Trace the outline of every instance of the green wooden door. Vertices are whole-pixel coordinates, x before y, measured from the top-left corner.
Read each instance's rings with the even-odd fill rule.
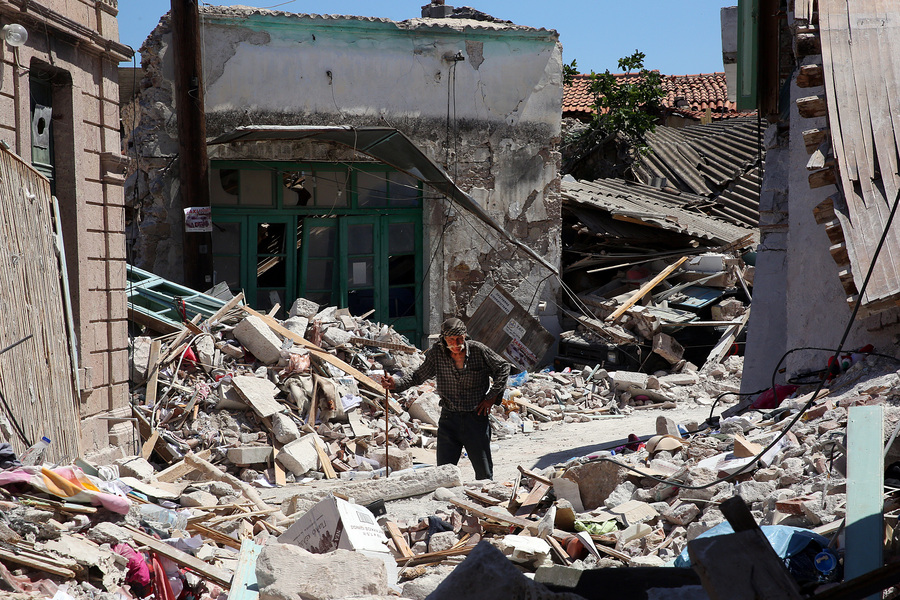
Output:
[[[280,304],[281,308],[276,315],[284,319],[294,297],[296,265],[296,219],[292,216],[278,216],[270,214],[264,216],[250,216],[248,220],[249,247],[250,251],[247,255],[250,261],[248,267],[247,295],[257,310],[268,312],[275,304]]]

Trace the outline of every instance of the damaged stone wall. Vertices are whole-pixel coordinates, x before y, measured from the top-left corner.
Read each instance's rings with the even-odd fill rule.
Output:
[[[543,255],[553,265],[560,261],[559,145],[562,89],[561,50],[556,32],[506,24],[458,19],[417,19],[397,23],[385,19],[304,15],[234,7],[207,7],[201,13],[208,137],[213,137],[243,125],[318,125],[391,126],[403,132],[513,235]],[[434,194],[425,193],[425,267],[439,244],[442,248],[428,272],[426,287],[426,330],[433,330],[446,315],[470,316],[496,283],[501,284],[535,315],[539,304],[549,308],[539,316],[551,333],[559,332],[555,309],[558,286],[547,270],[504,242],[474,216]],[[176,281],[182,279],[181,231],[183,224],[177,180],[177,126],[173,99],[171,34],[166,17],[142,46],[144,78],[132,137],[139,159],[139,170],[131,174],[125,196],[136,201],[132,240],[135,265]],[[242,158],[274,160],[286,153],[275,144],[255,144]],[[240,158],[233,150],[211,149],[210,158]],[[316,157],[293,154],[289,160],[309,160]]]
[[[831,243],[824,227],[815,222],[813,209],[838,191],[834,185],[810,189],[808,165],[809,156],[802,134],[806,130],[829,127],[825,117],[805,118],[799,114],[797,99],[825,93],[824,87],[799,87],[797,79],[799,70],[795,70],[790,85],[789,118],[770,125],[765,137],[767,157],[760,202],[761,235],[754,281],[753,311],[748,326],[745,366],[741,392],[748,393],[772,386],[774,368],[787,350],[805,347],[836,348],[853,311],[838,277],[838,268],[829,251]],[[844,345],[844,352],[872,343],[879,352],[890,352],[898,337],[898,308],[892,308],[881,313],[857,319]],[[775,377],[777,384],[797,374],[825,368],[829,354],[825,351],[800,351],[792,353],[781,367],[787,370]],[[822,64],[821,55],[795,57],[798,64]],[[791,27],[796,25],[790,12],[788,22]],[[879,260],[889,260],[886,254]]]

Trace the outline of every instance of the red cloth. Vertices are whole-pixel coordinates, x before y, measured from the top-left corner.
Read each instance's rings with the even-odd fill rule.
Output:
[[[129,545],[124,543],[120,543],[111,548],[114,552],[127,558],[127,567],[126,582],[136,584],[142,587],[148,586],[151,582],[149,568],[143,556]]]
[[[153,587],[156,600],[176,600],[175,595],[172,589],[165,571],[160,562],[155,552],[151,556],[151,560],[153,572]]]
[[[777,408],[784,399],[795,392],[799,387],[795,385],[776,385],[774,390],[771,388],[759,395],[751,406],[752,409],[764,410]],[[777,392],[777,400],[776,397],[776,390]]]

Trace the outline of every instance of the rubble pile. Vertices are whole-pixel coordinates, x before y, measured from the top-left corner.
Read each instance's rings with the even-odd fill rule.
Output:
[[[549,591],[561,567],[587,572],[610,567],[688,566],[687,544],[726,526],[722,503],[736,496],[745,500],[756,523],[781,531],[808,530],[811,552],[841,551],[832,541],[846,515],[846,433],[849,407],[880,404],[885,409],[885,441],[900,419],[900,377],[887,359],[864,357],[832,380],[808,408],[812,385],[800,386],[774,409],[737,411],[742,359],[734,356],[700,371],[690,363],[652,374],[587,367],[579,371],[524,373],[511,376],[503,401],[490,415],[497,438],[604,418],[623,419],[646,408],[672,408],[658,417],[655,433],[535,471],[521,465],[515,481],[464,482],[456,465],[435,466],[433,447],[440,407],[428,383],[391,399],[371,376],[417,365],[423,355],[386,327],[299,300],[284,323],[235,303],[207,321],[187,324],[180,334],[136,341],[133,398],[143,444],[137,456],[123,456],[119,447],[62,466],[24,467],[12,460],[0,474],[0,586],[24,597],[124,599],[154,597],[239,598],[253,590],[262,599],[368,597],[477,597],[465,572],[492,574],[492,597],[515,589],[531,597],[576,598],[575,593]],[[807,589],[840,580],[840,566],[817,571],[798,559],[790,573]],[[703,422],[680,422],[677,407],[710,405],[710,417]],[[414,516],[396,501],[418,503]]]

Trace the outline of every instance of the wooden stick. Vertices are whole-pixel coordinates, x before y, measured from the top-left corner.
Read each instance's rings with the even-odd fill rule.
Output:
[[[390,424],[389,426],[390,404],[390,391],[386,388],[384,389],[385,399],[384,403],[385,419],[385,473],[389,475],[390,474],[389,461],[389,432]]]
[[[223,471],[211,463],[199,457],[191,452],[184,456],[184,461],[196,469],[201,471],[213,479],[227,483],[233,488],[240,491],[247,498],[261,510],[268,510],[272,508],[261,497],[257,491],[246,483]]]
[[[612,323],[629,309],[658,284],[662,281],[690,257],[685,256],[666,268],[649,281],[642,285],[637,292],[610,315],[605,320]]]

